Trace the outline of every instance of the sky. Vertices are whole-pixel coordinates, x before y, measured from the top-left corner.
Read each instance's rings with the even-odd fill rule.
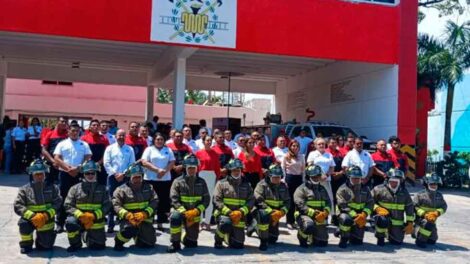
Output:
[[[439,13],[437,10],[428,8],[423,8],[420,10],[426,14],[425,18],[418,26],[418,31],[421,33],[426,33],[434,36],[439,38],[442,37],[442,33],[444,29],[446,21],[450,19],[454,21],[459,22],[470,20],[470,8],[467,8],[463,14],[455,14],[448,16],[443,17],[439,17]],[[459,0],[464,4],[465,0]]]

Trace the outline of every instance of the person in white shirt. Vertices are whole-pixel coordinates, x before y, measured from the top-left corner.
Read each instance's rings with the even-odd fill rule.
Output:
[[[165,140],[162,134],[156,132],[153,144],[152,146],[146,148],[142,156],[142,165],[146,168],[144,176],[145,181],[152,185],[159,198],[159,204],[157,212],[157,223],[159,231],[163,229],[163,223],[168,222],[168,214],[170,210],[170,190],[172,181],[171,180],[171,170],[175,163],[175,158],[172,150],[164,145]]]
[[[246,140],[247,138],[244,136],[239,136],[237,139],[237,148],[236,148],[232,151],[234,155],[235,158],[238,158],[241,152],[243,152],[245,148]]]
[[[14,173],[22,173],[25,171],[26,165],[24,157],[25,155],[25,150],[27,134],[28,131],[24,124],[23,120],[20,119],[17,126],[13,129],[11,134],[12,144],[14,155],[13,165],[12,170],[13,168]]]
[[[139,136],[145,139],[147,143],[147,146],[152,146],[153,144],[153,139],[150,135],[149,137],[149,128],[146,126],[140,126],[139,131]]]
[[[305,171],[306,164],[305,163],[305,157],[300,151],[300,144],[296,140],[292,140],[289,144],[288,151],[285,156],[282,160],[281,167],[283,168],[285,175],[285,181],[288,185],[289,193],[291,197],[291,205],[288,212],[286,216],[287,220],[287,224],[290,229],[295,229],[297,225],[296,225],[294,216],[295,208],[293,197],[295,191],[303,182]]]
[[[375,164],[371,156],[368,152],[363,150],[363,139],[359,137],[356,137],[354,143],[354,149],[348,152],[344,158],[342,162],[342,166],[344,170],[355,165],[356,166],[360,167],[363,174],[363,183],[365,183],[369,180],[372,175],[372,169],[375,165]]]
[[[189,146],[193,151],[193,153],[195,153],[200,149],[196,143],[195,140],[192,139],[192,132],[190,127],[187,126],[183,128],[183,143]]]
[[[236,146],[238,146],[236,142],[232,140],[232,132],[230,130],[226,130],[224,131],[224,135],[225,141],[224,139],[225,145],[226,145],[232,149],[232,151],[238,147]]]
[[[309,144],[313,141],[312,138],[306,136],[307,132],[305,129],[302,129],[299,135],[294,139],[299,142],[300,146],[300,153],[306,155],[307,153],[308,148]]]
[[[124,172],[129,166],[135,162],[135,157],[133,148],[125,144],[126,133],[123,129],[119,129],[116,133],[116,143],[110,145],[105,149],[103,160],[103,164],[108,176],[107,185],[108,192],[111,199],[116,188],[125,183],[125,177]],[[115,224],[114,219],[115,214],[114,210],[110,210],[109,214],[107,219],[108,233],[113,233]]]
[[[287,152],[288,152],[288,148],[286,146],[286,138],[282,136],[281,136],[277,138],[276,143],[276,147],[275,147],[272,149],[275,156],[277,162],[280,164],[282,163],[282,160]]]
[[[197,147],[198,150],[203,149],[205,148],[204,143],[202,139],[203,138],[207,135],[209,135],[208,132],[209,131],[205,128],[201,128],[199,131],[199,139],[196,140],[195,143]]]
[[[105,135],[108,140],[110,145],[116,143],[116,138],[113,134],[109,133],[109,121],[103,120],[101,121],[100,122],[100,132],[99,132],[101,135]]]
[[[326,140],[323,138],[317,137],[314,142],[316,150],[310,152],[307,158],[307,165],[317,165],[321,167],[323,175],[320,183],[326,189],[331,202],[331,212],[335,212],[334,209],[335,208],[333,203],[334,199],[331,184],[331,177],[334,171],[336,165],[333,158],[332,154],[326,152],[326,148],[327,144]]]
[[[41,150],[40,137],[42,130],[42,126],[37,117],[33,117],[30,124],[28,127],[27,140],[27,145],[26,156],[27,163],[29,163],[34,160],[40,158]]]
[[[90,159],[92,155],[91,149],[87,143],[79,139],[80,127],[76,124],[72,124],[69,129],[68,134],[69,138],[58,143],[53,153],[55,161],[59,167],[59,183],[60,193],[62,197],[67,197],[68,192],[71,187],[79,182],[80,167],[83,162]],[[57,215],[57,225],[56,230],[58,233],[62,232],[66,217],[66,213],[63,206]]]

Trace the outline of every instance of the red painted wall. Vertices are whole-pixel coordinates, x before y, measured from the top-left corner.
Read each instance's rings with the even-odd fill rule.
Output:
[[[398,7],[391,7],[372,4],[359,4],[336,0],[297,0],[293,1],[279,0],[238,0],[237,50],[241,51],[323,58],[395,64],[399,62],[400,16],[407,15],[403,12],[414,10]],[[136,42],[150,42],[151,0],[79,0],[34,0],[22,1],[0,0],[2,14],[0,18],[0,30],[100,39]],[[413,0],[406,0],[401,3],[414,2]]]

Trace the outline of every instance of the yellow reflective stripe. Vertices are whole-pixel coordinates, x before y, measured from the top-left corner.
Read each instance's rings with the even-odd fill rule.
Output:
[[[438,211],[440,216],[444,214],[445,213],[444,209],[440,208],[436,209],[436,211]]]
[[[379,205],[389,210],[404,210],[405,208],[405,204],[391,203],[383,202],[379,202]]]
[[[32,233],[27,235],[20,234],[21,240],[22,242],[31,241],[33,240],[33,235]]]
[[[48,204],[38,205],[28,205],[26,206],[28,210],[35,212],[45,211],[51,207],[51,205],[49,202]]]
[[[228,198],[223,198],[223,203],[227,205],[237,206],[241,206],[245,205],[246,201],[245,199]]]
[[[266,214],[270,214],[273,210],[271,207],[268,207],[265,209],[264,210]]]
[[[73,238],[77,236],[78,234],[79,236],[79,231],[75,231],[73,232],[67,232],[67,237],[69,238]]]
[[[391,219],[392,225],[395,226],[402,226],[404,225],[404,221],[402,220]]]
[[[415,216],[413,215],[406,215],[406,220],[407,222],[411,222],[415,220]]]
[[[100,222],[102,223],[94,223],[91,228],[92,229],[96,230],[97,229],[104,229],[105,225],[105,222]]]
[[[199,216],[195,217],[194,216],[193,222],[198,223],[201,221],[201,217]]]
[[[178,212],[183,213],[186,211],[185,207],[181,206],[177,209]]]
[[[250,212],[249,211],[248,207],[244,206],[240,208],[240,211],[245,215],[246,215]]]
[[[288,210],[287,207],[284,206],[283,208],[282,206],[281,210],[285,213],[283,214],[287,214]]]
[[[131,203],[126,203],[122,206],[127,210],[143,209],[148,206],[148,200],[147,202]]]
[[[269,224],[258,224],[257,226],[260,232],[261,231],[267,231],[269,228]]]
[[[356,210],[361,210],[365,207],[365,203],[360,203],[350,202],[352,203],[348,203],[348,207],[349,207]]]
[[[181,196],[180,199],[181,202],[188,203],[195,203],[201,201],[202,201],[202,196]]]
[[[126,243],[127,242],[131,239],[129,239],[125,238],[122,234],[121,232],[118,232],[116,236],[116,238],[122,242]]]
[[[80,216],[84,213],[82,211],[77,209],[78,210],[75,210],[73,214],[77,219],[81,217]]]
[[[215,232],[218,237],[220,237],[220,238],[225,240],[225,234],[223,233],[218,229],[216,229],[216,232]]]
[[[299,211],[295,211],[294,214],[294,218],[296,218],[300,216],[300,212]]]
[[[417,212],[418,217],[419,216],[423,216],[426,212],[426,211],[418,207],[416,208],[417,210],[416,209]]]
[[[154,213],[154,212],[153,208],[149,207],[146,207],[144,210],[147,212],[149,217],[153,215]]]
[[[76,204],[76,207],[81,210],[84,211],[94,211],[100,209],[101,209],[102,205],[100,204]]]
[[[48,215],[49,213],[50,218],[54,218],[54,217],[56,213],[55,209],[51,208],[47,210]]]
[[[298,235],[303,238],[306,239],[308,238],[308,235],[303,232],[299,229],[298,230]]]
[[[315,215],[315,210],[311,208],[308,208],[307,214],[309,217],[313,217],[314,213]]]
[[[226,206],[225,205],[222,209],[221,213],[224,215],[228,215],[231,211],[230,208],[229,208]]]
[[[371,215],[372,212],[371,211],[369,208],[364,208],[363,211],[364,212],[368,215]]]
[[[329,214],[330,214],[330,207],[325,206],[323,209]]]
[[[125,217],[128,212],[126,209],[120,209],[118,213],[118,214],[121,219],[125,218]]]
[[[198,209],[200,213],[203,213],[206,209],[204,205],[202,204],[201,204],[197,206],[197,210]]]
[[[325,201],[319,200],[308,200],[306,203],[307,206],[312,207],[325,207]]]
[[[54,222],[50,222],[39,228],[37,228],[37,231],[48,231],[54,229],[55,225],[55,223]]]
[[[341,231],[348,232],[351,230],[351,226],[345,226],[340,224],[339,227]]]
[[[103,216],[102,210],[100,209],[96,210],[94,212],[96,216],[97,219],[101,219]]]
[[[214,209],[213,215],[214,217],[218,217],[220,214],[220,212],[217,208],[215,211]]]
[[[234,227],[243,228],[245,228],[246,227],[245,222],[240,222],[237,224],[233,224]]]
[[[386,228],[381,228],[377,226],[375,226],[375,229],[377,233],[387,233],[388,229]]]
[[[148,218],[143,221],[147,223],[153,224],[153,218]]]
[[[177,234],[181,233],[182,229],[182,227],[180,226],[178,227],[170,227],[170,234]]]
[[[357,213],[353,210],[352,209],[349,213],[350,216],[354,218],[355,217],[357,216]]]
[[[35,213],[34,212],[30,210],[26,210],[23,215],[24,218],[29,220],[30,219],[32,218]]]
[[[282,206],[284,205],[282,204],[284,204],[282,200],[265,200],[265,203],[271,207],[278,208]]]
[[[432,231],[427,230],[421,227],[420,227],[418,232],[424,236],[427,237],[431,236]]]

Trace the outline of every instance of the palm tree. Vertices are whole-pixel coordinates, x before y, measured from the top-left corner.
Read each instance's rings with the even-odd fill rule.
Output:
[[[449,20],[446,25],[444,37],[441,41],[424,34],[420,35],[418,41],[418,74],[419,86],[424,85],[428,86],[433,91],[436,89],[447,89],[447,95],[445,119],[444,146],[445,150],[450,150],[451,142],[451,122],[455,85],[463,79],[464,71],[470,67],[470,20],[460,25]]]

